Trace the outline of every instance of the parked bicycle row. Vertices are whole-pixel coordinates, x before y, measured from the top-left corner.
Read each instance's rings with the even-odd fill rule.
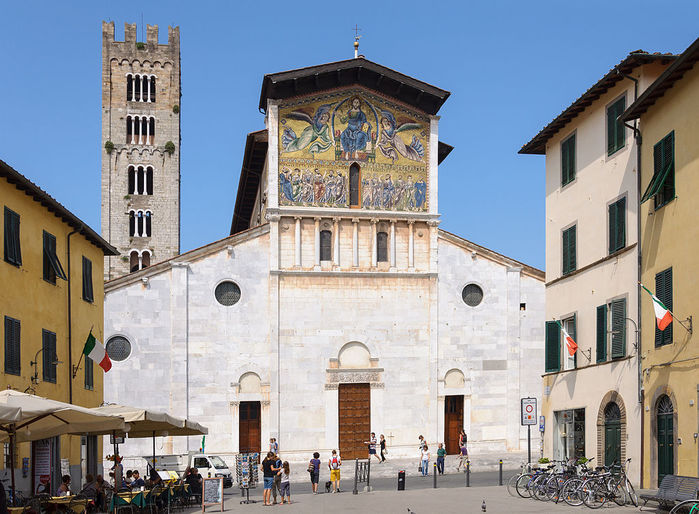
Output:
[[[620,506],[627,505],[638,506],[638,497],[626,474],[627,466],[632,459],[628,458],[623,466],[615,462],[610,466],[600,466],[592,468],[589,466],[593,459],[581,459],[577,461],[551,461],[535,469],[528,465],[523,465],[521,472],[511,477],[507,485],[508,492],[513,496],[557,503],[564,502],[572,506],[585,505],[590,508],[597,509],[609,502],[613,502]]]

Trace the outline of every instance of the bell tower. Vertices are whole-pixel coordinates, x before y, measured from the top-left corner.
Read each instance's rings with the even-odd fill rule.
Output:
[[[120,251],[121,255],[105,257],[105,281],[116,278],[178,255],[180,250],[180,105],[181,92],[179,27],[168,27],[168,44],[159,44],[157,26],[147,26],[146,41],[138,41],[136,24],[125,24],[125,41],[115,41],[114,22],[102,22],[102,181],[101,224],[103,237]]]

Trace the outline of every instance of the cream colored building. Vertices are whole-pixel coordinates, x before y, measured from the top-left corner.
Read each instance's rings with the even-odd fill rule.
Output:
[[[637,150],[632,131],[616,119],[664,69],[673,56],[632,52],[567,108],[521,149],[520,154],[546,154],[546,357],[542,412],[545,417],[544,456],[554,459],[592,457],[599,465],[632,457],[628,472],[635,483],[639,480],[640,414],[636,329],[638,324],[638,199]],[[569,355],[558,321],[578,344],[577,353]]]

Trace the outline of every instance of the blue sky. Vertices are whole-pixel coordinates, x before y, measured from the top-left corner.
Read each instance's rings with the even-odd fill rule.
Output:
[[[24,2],[3,2],[0,17],[0,157],[35,182],[97,230],[100,222],[101,20],[115,20],[117,39],[123,39],[123,22],[147,23],[160,25],[161,43],[167,39],[167,25],[180,25],[182,61],[182,252],[228,235],[247,132],[263,128],[263,116],[257,109],[263,74],[351,58],[354,25],[361,27],[361,52],[374,61],[452,92],[441,112],[440,139],[456,147],[441,167],[439,208],[444,229],[533,266],[544,267],[544,157],[517,155],[518,149],[631,50],[681,52],[698,36],[699,4],[690,2],[633,2],[502,2],[375,2],[287,2],[132,1]]]

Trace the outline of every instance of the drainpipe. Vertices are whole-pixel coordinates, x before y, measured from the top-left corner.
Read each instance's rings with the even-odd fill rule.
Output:
[[[643,438],[644,434],[645,415],[644,406],[644,392],[642,384],[642,375],[641,356],[642,338],[641,327],[642,323],[641,310],[641,288],[637,286],[637,329],[639,336],[639,342],[637,346],[637,367],[638,399],[641,410],[641,432],[640,467],[640,480],[639,485],[642,490],[644,483],[644,442]],[[638,127],[640,120],[634,120],[634,125],[623,124],[633,130],[636,145],[637,157],[637,214],[636,218],[637,226],[637,282],[641,283],[642,259],[640,203],[641,195],[641,160],[642,138],[641,133]],[[638,89],[639,83],[638,79],[624,73],[617,71],[622,76],[634,82],[634,103],[638,96]]]
[[[67,307],[68,329],[68,360],[69,392],[69,399],[68,403],[72,404],[73,396],[73,389],[72,384],[73,376],[72,353],[72,312],[71,289],[71,263],[70,240],[71,236],[84,230],[82,224],[79,229],[74,230],[68,234],[67,239],[67,290],[68,300]]]

